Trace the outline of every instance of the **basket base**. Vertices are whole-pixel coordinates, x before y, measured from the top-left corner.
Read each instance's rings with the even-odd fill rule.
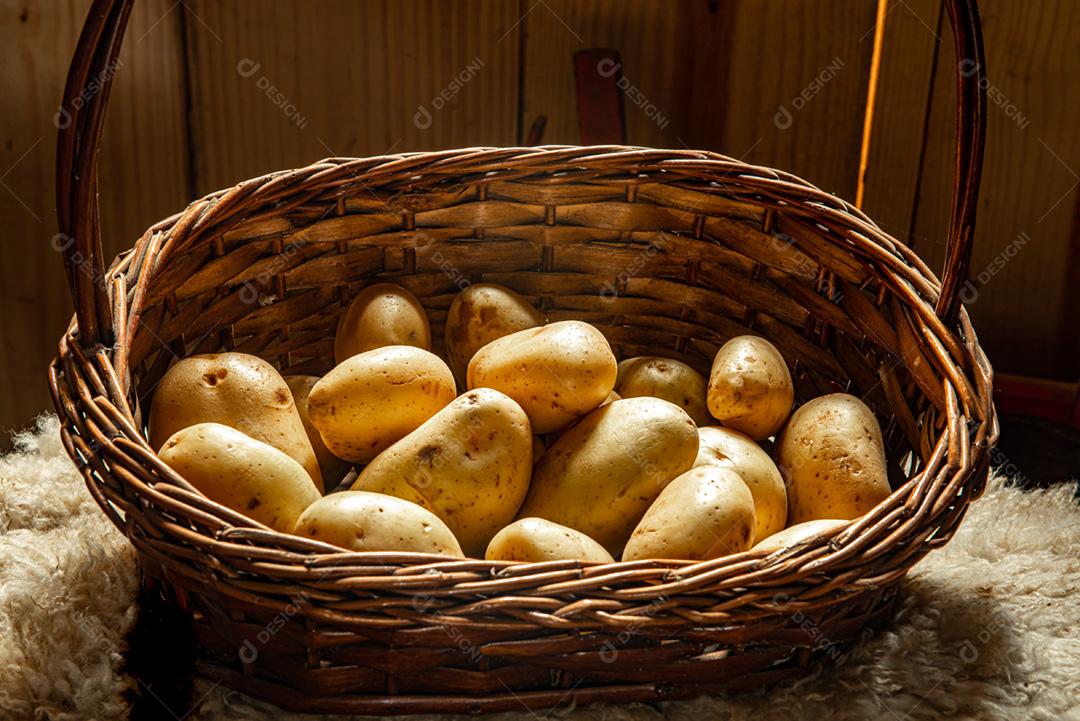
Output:
[[[292,712],[391,715],[446,713],[475,715],[511,711],[538,711],[587,705],[678,700],[712,694],[754,690],[803,677],[841,659],[869,630],[881,628],[893,617],[899,582],[831,609],[825,622],[798,615],[772,638],[749,644],[692,643],[681,636],[654,644],[621,647],[624,663],[611,663],[604,671],[583,667],[578,658],[583,655],[571,652],[544,658],[483,659],[473,668],[463,668],[460,663],[435,668],[431,660],[432,649],[382,642],[385,648],[375,648],[370,637],[354,647],[336,645],[336,661],[328,664],[332,644],[321,641],[305,651],[289,631],[278,632],[282,646],[268,645],[256,659],[246,655],[244,648],[261,620],[233,611],[223,617],[237,619],[222,626],[222,616],[210,617],[198,611],[204,600],[198,592],[144,575],[147,585],[153,587],[172,618],[187,621],[183,633],[194,645],[194,671],[227,687]],[[792,628],[807,629],[817,645],[783,643],[792,638]],[[674,645],[685,659],[687,647],[697,647],[693,661],[670,661]],[[702,638],[717,630],[702,626],[684,635]]]
[[[287,711],[303,713],[332,713],[383,716],[446,713],[477,715],[500,712],[526,711],[535,712],[574,708],[587,705],[684,700],[706,695],[755,690],[798,679],[838,661],[859,639],[802,654],[788,663],[760,671],[741,674],[732,678],[718,678],[708,683],[652,683],[591,685],[584,681],[563,680],[564,686],[547,690],[515,691],[481,695],[448,695],[434,694],[366,695],[350,694],[327,697],[314,696],[282,684],[269,681],[206,661],[196,663],[199,673],[237,691],[273,704]],[[881,615],[864,628],[868,633],[879,629],[891,618],[894,602],[882,605]]]

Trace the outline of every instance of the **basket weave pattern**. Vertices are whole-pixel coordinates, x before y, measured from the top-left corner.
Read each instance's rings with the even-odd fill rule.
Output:
[[[480,148],[357,159],[331,158],[305,168],[258,177],[204,198],[151,228],[105,271],[88,196],[96,174],[82,186],[70,179],[82,161],[77,143],[61,160],[61,183],[72,185],[59,213],[93,262],[68,265],[78,313],[49,372],[65,444],[102,508],[135,544],[144,574],[187,613],[204,658],[202,670],[248,692],[297,710],[380,713],[489,711],[577,702],[685,697],[720,688],[751,688],[803,673],[813,657],[833,656],[864,628],[887,620],[901,576],[924,554],[949,540],[969,503],[981,493],[997,428],[991,398],[991,369],[955,296],[970,250],[970,223],[955,222],[944,286],[912,250],[885,234],[859,210],[793,176],[706,152],[619,147]],[[360,288],[387,279],[409,288],[427,308],[434,338],[441,340],[447,309],[461,286],[479,281],[503,284],[527,297],[552,320],[583,319],[605,332],[619,358],[645,354],[676,357],[703,372],[726,339],[749,331],[771,339],[792,366],[799,401],[841,389],[863,397],[881,420],[891,464],[892,496],[863,518],[805,545],[773,553],[748,552],[704,562],[511,563],[394,553],[353,553],[268,529],[205,498],[158,459],[145,440],[142,414],[158,381],[177,357],[229,349],[256,354],[293,373],[323,373],[331,367],[336,319]],[[93,41],[75,56],[89,70],[109,58],[111,30],[122,29],[130,3],[98,0],[87,23]],[[75,128],[83,139],[100,132],[100,108]]]

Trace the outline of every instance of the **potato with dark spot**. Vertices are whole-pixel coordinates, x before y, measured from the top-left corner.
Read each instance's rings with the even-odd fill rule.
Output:
[[[417,347],[426,350],[431,350],[430,326],[424,308],[413,294],[399,285],[383,282],[368,286],[357,295],[339,319],[335,337],[334,349],[335,361],[339,364],[351,356],[381,347],[399,345]]]
[[[231,427],[217,423],[200,423],[180,430],[166,440],[159,453],[161,460],[210,499],[278,531],[291,533],[300,514],[321,496],[305,469],[292,458],[274,447],[254,439]]]
[[[692,467],[698,448],[697,426],[679,406],[654,398],[632,398],[614,401],[593,411],[559,437],[535,466],[527,498],[519,513],[519,518],[538,517],[572,528],[596,540],[616,557],[641,516],[669,481]]]
[[[464,557],[459,543],[447,526],[431,512],[411,502],[388,495],[358,491],[343,491],[320,499],[307,508],[297,521],[294,531],[296,535],[324,542],[355,552],[410,552],[439,554],[459,558]]]
[[[314,451],[327,489],[333,489],[337,484],[348,472],[351,467],[350,463],[333,455],[326,446],[316,427],[311,422],[308,411],[308,400],[311,390],[320,379],[318,376],[303,375],[284,376],[285,381],[293,395],[294,402],[304,427],[305,431]]]
[[[653,356],[640,356],[626,359],[619,363],[615,390],[622,398],[639,397],[643,396],[661,398],[682,407],[699,426],[707,425],[712,422],[707,405],[707,381],[702,375],[688,365],[676,360]]]
[[[525,518],[514,522],[499,531],[488,545],[485,560],[495,560],[529,562],[539,562],[565,560],[574,560],[613,563],[613,557],[598,543],[584,534],[571,528],[539,518]]]
[[[789,417],[794,399],[794,389],[790,372],[781,354],[768,340],[755,336],[745,335],[732,338],[719,349],[712,364],[707,393],[708,411],[724,426],[741,432],[755,440],[762,440],[775,434]]]
[[[748,487],[734,471],[716,466],[699,466],[672,480],[659,495],[634,530],[622,554],[622,561],[658,559],[709,560],[751,549],[754,539],[755,515],[753,498]]]
[[[473,356],[480,348],[497,339],[525,329],[538,327],[544,325],[544,316],[512,289],[493,284],[479,283],[465,288],[455,298],[448,312],[445,327],[446,348],[450,366],[457,380],[464,386],[466,380],[468,364]]]
[[[714,465],[735,471],[747,485],[753,495],[756,515],[755,539],[759,541],[783,529],[787,521],[787,496],[783,478],[771,457],[755,442],[747,436],[731,429],[714,426],[699,428],[700,446],[694,466]]]
[[[773,551],[788,547],[799,545],[815,537],[836,531],[850,523],[848,520],[834,519],[818,519],[797,524],[789,527],[755,544],[751,550],[766,550]]]
[[[456,392],[452,374],[444,362],[429,351],[409,346],[387,346],[352,356],[325,375],[311,390],[308,401],[308,415],[331,452],[340,459],[366,464],[387,448],[416,429],[454,399]]]
[[[854,519],[866,513],[890,495],[883,438],[877,420],[870,409],[859,399],[849,394],[835,393],[813,399],[795,411],[777,442],[778,467],[787,485],[789,526],[817,519]]]
[[[383,452],[364,468],[352,489],[389,494],[410,501],[430,510],[445,522],[470,556],[480,556],[494,534],[513,519],[527,491],[532,467],[533,436],[525,412],[510,397],[489,388],[480,388],[463,394],[433,416],[422,425]]]
[[[210,422],[228,425],[259,441],[270,444],[296,460],[310,475],[317,488],[323,489],[322,474],[314,451],[288,385],[277,370],[265,360],[245,353],[228,352],[193,356],[180,360],[168,370],[156,388],[149,415],[149,440],[155,450],[179,430],[199,423]]]
[[[617,363],[608,342],[601,332],[589,324],[578,321],[561,321],[539,328],[523,330],[495,340],[481,348],[473,357],[468,366],[467,381],[469,389],[483,387],[494,388],[514,399],[527,412],[534,432],[542,434],[561,429],[604,402],[613,389],[617,373]]]

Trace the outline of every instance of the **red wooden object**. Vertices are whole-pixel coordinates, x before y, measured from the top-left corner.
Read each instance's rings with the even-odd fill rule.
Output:
[[[587,49],[576,52],[573,59],[580,139],[581,145],[624,145],[626,138],[623,97],[619,84],[622,77],[619,51],[608,49]]]
[[[995,404],[1002,416],[1030,416],[1080,428],[1080,384],[1007,374],[995,374],[994,395]]]

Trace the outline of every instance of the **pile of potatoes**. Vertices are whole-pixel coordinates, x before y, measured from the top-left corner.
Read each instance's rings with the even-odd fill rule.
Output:
[[[791,374],[780,352],[763,337],[734,337],[718,350],[708,379],[680,360],[637,356],[618,362],[602,332],[575,319],[550,323],[513,290],[490,284],[471,285],[456,297],[446,316],[446,360],[431,352],[431,332],[424,308],[401,286],[378,282],[359,293],[341,317],[334,342],[335,367],[324,376],[281,376],[269,362],[243,352],[193,356],[172,365],[156,389],[149,416],[149,438],[163,461],[208,497],[269,527],[354,551],[418,552],[509,561],[686,559],[705,560],[757,548],[780,549],[848,523],[890,495],[882,434],[873,413],[856,397],[840,393],[818,397],[795,409]]]

